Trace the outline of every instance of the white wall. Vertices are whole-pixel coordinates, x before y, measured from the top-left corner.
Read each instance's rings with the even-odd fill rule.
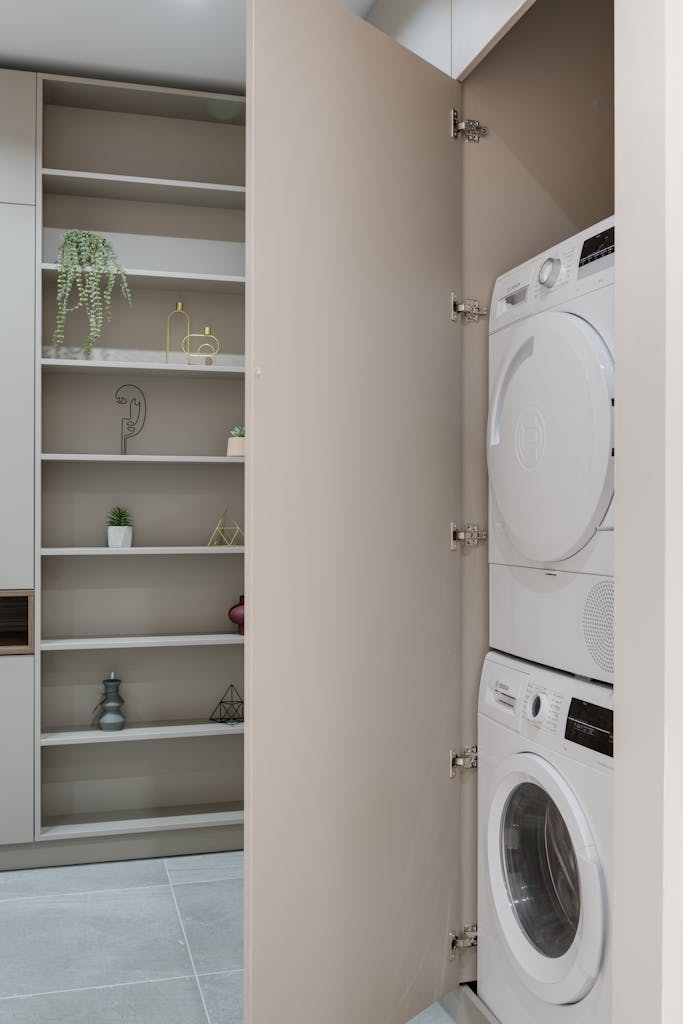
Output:
[[[367,20],[406,47],[447,73],[451,74],[451,32],[452,0],[376,0]]]
[[[536,0],[376,0],[368,16],[368,21],[417,54],[447,73],[462,79]]]
[[[0,5],[2,17],[0,36],[0,67],[17,68],[191,88],[243,93],[245,88],[245,10],[247,0],[143,0],[119,0],[114,4],[100,4],[87,0],[62,0],[58,3],[47,3],[43,0],[4,0]],[[341,5],[364,18],[373,0],[336,0]]]

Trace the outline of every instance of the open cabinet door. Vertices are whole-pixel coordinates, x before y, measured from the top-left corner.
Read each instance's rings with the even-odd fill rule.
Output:
[[[458,106],[459,85],[329,0],[251,0],[249,5],[247,383],[247,794],[246,1020],[252,1024],[402,1024],[458,982],[457,965],[449,961],[449,931],[463,926],[458,913],[458,783],[449,778],[449,751],[457,743],[459,671],[459,555],[450,551],[449,526],[460,511],[460,327],[449,319],[450,294],[460,283],[460,144],[450,137],[451,108]]]

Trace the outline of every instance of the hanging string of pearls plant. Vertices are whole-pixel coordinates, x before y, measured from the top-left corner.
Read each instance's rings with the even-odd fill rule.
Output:
[[[131,304],[132,298],[124,269],[111,243],[106,237],[91,231],[68,230],[58,251],[57,304],[57,319],[51,345],[57,350],[64,342],[64,331],[66,320],[70,313],[82,308],[87,315],[89,331],[83,346],[86,358],[90,357],[94,345],[101,336],[104,323],[111,321],[112,309],[112,294],[117,283],[124,298]]]

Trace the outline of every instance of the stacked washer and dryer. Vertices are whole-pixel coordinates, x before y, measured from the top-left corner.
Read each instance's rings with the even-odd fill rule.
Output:
[[[503,1024],[611,1024],[611,938],[609,928],[612,875],[614,371],[614,219],[606,220],[497,279],[491,304],[488,445],[489,478],[490,646],[482,674],[479,703],[479,943],[478,994]]]

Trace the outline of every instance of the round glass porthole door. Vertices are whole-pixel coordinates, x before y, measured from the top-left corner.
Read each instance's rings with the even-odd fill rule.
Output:
[[[489,881],[500,930],[515,967],[529,989],[549,1004],[562,1005],[578,1002],[591,990],[599,974],[603,953],[606,918],[601,871],[596,846],[586,817],[570,786],[553,765],[534,753],[518,753],[503,760],[497,767],[492,783],[487,829]]]
[[[581,915],[581,895],[577,861],[572,841],[560,811],[545,790],[531,782],[523,782],[515,788],[508,799],[501,827],[501,856],[510,904],[524,933],[541,955],[554,959],[565,955],[576,938]]]

